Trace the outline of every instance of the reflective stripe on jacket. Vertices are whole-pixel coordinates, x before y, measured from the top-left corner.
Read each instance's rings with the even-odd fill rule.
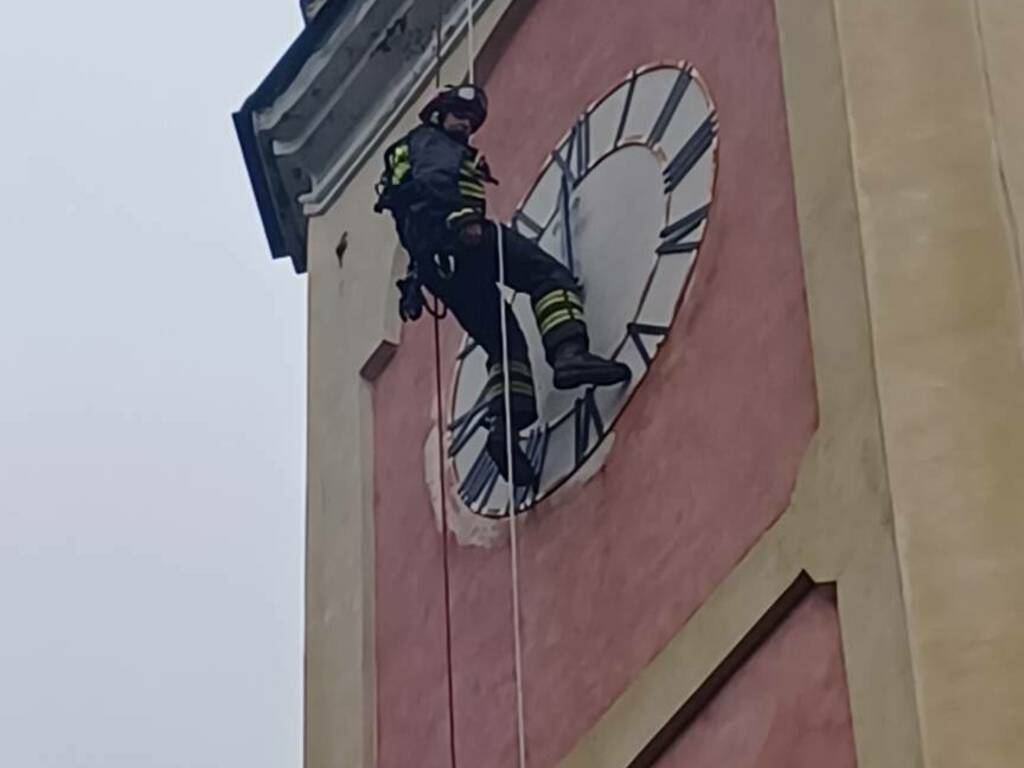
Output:
[[[423,124],[387,149],[378,206],[394,211],[405,247],[420,245],[425,248],[436,247],[434,243],[404,243],[407,238],[434,240],[448,225],[465,218],[483,218],[486,213],[485,183],[494,181],[483,157],[476,148],[460,142],[435,125]]]

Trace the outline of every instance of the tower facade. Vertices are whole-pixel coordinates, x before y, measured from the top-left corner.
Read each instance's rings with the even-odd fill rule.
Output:
[[[305,731],[307,766],[448,766],[453,752],[462,766],[515,765],[520,721],[529,766],[1012,766],[1024,756],[1024,616],[1020,612],[1024,437],[1020,251],[1024,187],[1024,114],[1013,98],[1024,70],[1024,14],[1015,3],[647,0],[478,0],[474,3],[327,2],[235,119],[272,251],[308,273],[310,322]],[[510,499],[474,432],[471,410],[486,380],[485,364],[452,317],[401,324],[394,283],[406,266],[390,218],[372,213],[382,150],[417,124],[440,65],[441,82],[463,82],[469,63],[490,97],[490,117],[474,139],[500,180],[489,209],[569,265],[582,284],[594,345],[632,367],[632,384],[615,390],[554,392],[541,353],[534,359],[541,419],[522,441],[540,475],[539,487]],[[508,294],[535,348],[528,303]],[[515,509],[517,580],[513,591],[509,509]]]

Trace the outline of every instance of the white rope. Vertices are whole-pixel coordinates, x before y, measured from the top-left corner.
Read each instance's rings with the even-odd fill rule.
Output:
[[[501,332],[507,469],[508,503],[508,513],[510,529],[510,545],[513,615],[514,667],[516,695],[516,710],[518,761],[518,768],[526,768],[526,754],[520,602],[518,568],[518,539],[517,534],[513,450],[513,437],[511,409],[508,332],[504,298],[505,276],[505,266],[503,232],[500,222],[495,221],[498,267],[498,308]],[[467,0],[467,26],[468,76],[470,84],[475,84],[474,0]]]
[[[467,4],[468,8],[467,13],[468,25],[467,34],[468,56],[468,72],[470,84],[475,84],[475,50],[474,31],[475,27],[474,20],[474,5],[473,0],[467,0]]]
[[[495,221],[499,276],[499,311],[501,332],[507,467],[508,505],[508,514],[510,530],[510,540],[513,618],[514,662],[516,695],[517,738],[519,759],[518,768],[526,768],[525,720],[524,715],[520,608],[519,591],[517,534],[513,451],[513,434],[511,416],[510,382],[507,321],[503,291],[505,284],[503,233],[500,223]]]

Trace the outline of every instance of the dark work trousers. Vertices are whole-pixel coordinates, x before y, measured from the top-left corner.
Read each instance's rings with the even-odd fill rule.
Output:
[[[526,339],[508,302],[501,301],[497,285],[498,269],[497,231],[494,222],[485,221],[479,245],[469,246],[453,241],[427,264],[418,265],[419,274],[429,291],[441,299],[466,331],[487,353],[488,379],[482,398],[490,403],[496,416],[503,416],[503,374],[499,306],[504,307],[507,323],[509,373],[514,428],[519,430],[536,420],[537,414]],[[560,345],[571,340],[586,346],[587,336],[578,285],[569,270],[532,241],[510,228],[500,225],[503,238],[506,285],[529,295],[537,317],[549,364]]]

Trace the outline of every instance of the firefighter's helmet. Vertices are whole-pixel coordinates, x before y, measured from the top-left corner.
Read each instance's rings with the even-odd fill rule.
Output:
[[[420,112],[420,119],[424,122],[438,123],[442,120],[444,115],[448,113],[467,118],[471,121],[473,131],[477,131],[486,119],[488,102],[484,89],[474,85],[462,85],[460,86],[447,86],[433,97]]]

